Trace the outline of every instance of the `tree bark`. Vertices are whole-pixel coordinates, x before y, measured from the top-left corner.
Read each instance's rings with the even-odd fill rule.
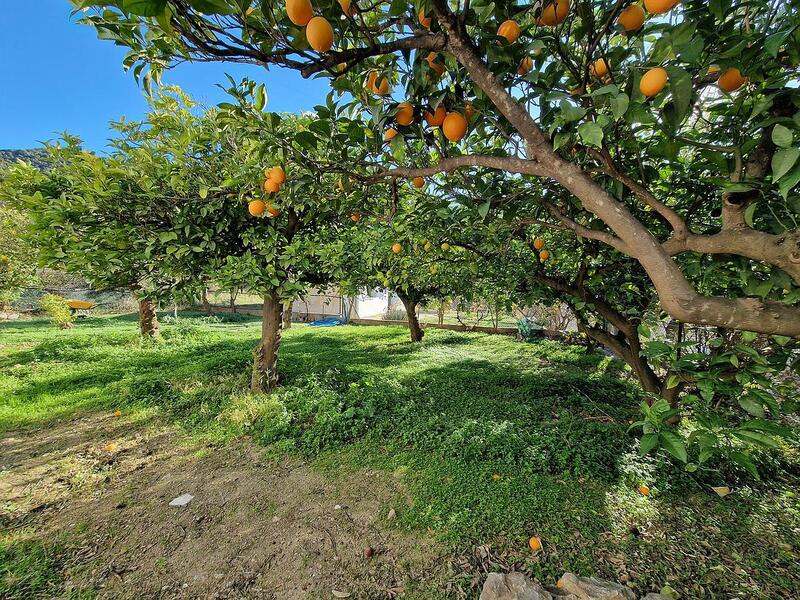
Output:
[[[263,304],[261,341],[254,351],[254,358],[251,377],[251,390],[260,393],[269,393],[278,385],[278,355],[282,330],[282,305],[276,293],[270,292],[265,294]]]
[[[210,312],[210,303],[208,299],[207,288],[203,288],[201,295],[201,303],[202,309],[206,312]]]
[[[444,324],[445,309],[445,305],[444,301],[443,301],[439,303],[437,311],[438,323],[440,326]]]
[[[292,303],[288,300],[283,306],[282,316],[283,324],[283,329],[290,329],[292,322],[291,318],[292,316]]]
[[[159,334],[160,326],[157,318],[156,307],[155,303],[151,300],[146,298],[139,301],[139,324],[141,335],[148,337],[157,337]]]
[[[398,296],[402,302],[406,311],[409,324],[411,342],[420,342],[424,336],[424,332],[420,325],[417,315],[417,301],[402,293],[397,293]]]

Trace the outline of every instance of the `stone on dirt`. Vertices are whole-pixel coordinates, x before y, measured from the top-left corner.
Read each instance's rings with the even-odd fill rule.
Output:
[[[635,600],[636,596],[630,589],[615,582],[589,577],[581,577],[571,573],[566,573],[561,577],[557,586],[542,586],[520,572],[504,573],[489,573],[486,580],[479,600]],[[655,593],[649,593],[641,600],[668,600],[665,596]]]
[[[190,494],[182,494],[172,500],[169,504],[169,506],[174,506],[181,507],[185,506],[189,504],[194,497]]]

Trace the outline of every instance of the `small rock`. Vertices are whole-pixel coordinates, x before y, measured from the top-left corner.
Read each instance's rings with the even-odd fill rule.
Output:
[[[374,548],[370,547],[366,547],[368,548],[365,548],[364,553],[363,552],[365,558],[368,559],[372,558],[374,556],[375,552]]]
[[[651,592],[640,599],[643,600],[671,600],[666,596],[664,596],[658,593],[652,592]]]
[[[334,507],[334,510],[338,510],[337,511],[342,509],[342,506],[338,504],[337,503]]]
[[[193,496],[190,494],[182,494],[172,500],[169,504],[169,506],[173,506],[182,507],[187,505],[193,500]]]
[[[519,572],[512,572],[507,574],[495,573],[489,573],[480,596],[480,600],[552,600],[553,596],[540,585]]]
[[[335,590],[332,590],[332,595],[336,598],[345,599],[343,598],[348,598],[352,595],[348,592],[345,592],[337,590],[333,589]]]
[[[273,523],[277,523],[280,519],[280,517],[276,515],[277,516],[273,516],[272,521]]]
[[[396,517],[396,512],[394,508],[390,509],[387,515],[387,520],[394,520]]]

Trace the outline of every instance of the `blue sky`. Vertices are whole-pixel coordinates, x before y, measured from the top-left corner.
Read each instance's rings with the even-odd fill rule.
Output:
[[[132,119],[140,118],[146,110],[146,102],[132,75],[123,71],[122,62],[125,50],[107,41],[98,40],[94,30],[70,19],[71,6],[67,0],[36,0],[29,3],[0,0],[0,149],[18,149],[38,147],[40,141],[56,137],[58,132],[66,130],[81,137],[88,148],[98,151],[103,149],[109,136],[108,122],[123,115]],[[276,111],[303,111],[323,102],[330,88],[325,80],[304,80],[295,72],[282,69],[266,69],[249,65],[196,63],[181,65],[163,77],[164,84],[178,84],[198,101],[211,105],[223,100],[224,93],[214,85],[226,82],[226,72],[238,79],[245,76],[266,83],[269,99],[268,109]]]

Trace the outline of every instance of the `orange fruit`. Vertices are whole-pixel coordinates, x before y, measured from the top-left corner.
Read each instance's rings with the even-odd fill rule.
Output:
[[[343,193],[347,191],[345,183],[341,177],[340,177],[337,182],[337,188]]]
[[[532,69],[533,63],[533,59],[529,56],[525,56],[527,57],[522,58],[518,66],[517,73],[521,76],[525,76]]]
[[[119,410],[118,410],[113,413],[114,418],[115,417],[120,417],[122,416],[122,412]]]
[[[263,188],[266,193],[277,193],[281,188],[281,184],[274,179],[268,177],[263,183]]]
[[[667,83],[668,79],[668,74],[666,70],[660,67],[656,67],[647,71],[641,78],[639,86],[641,92],[644,96],[651,97],[655,96],[663,90]]]
[[[361,213],[357,212],[356,212],[351,215],[351,220],[356,223],[360,221],[362,217]]]
[[[495,472],[492,476],[492,479],[495,481],[499,481],[502,477],[500,474],[496,473]]]
[[[543,8],[539,19],[538,20],[538,25],[553,26],[557,25],[565,19],[569,12],[570,8],[570,4],[569,0],[555,0]]]
[[[430,52],[426,58],[426,60],[430,68],[437,73],[440,78],[444,73],[445,69],[444,65],[436,61],[439,55],[435,52]]]
[[[445,119],[447,113],[443,105],[439,105],[434,111],[433,113],[427,111],[423,114],[426,121],[430,127],[436,127],[441,126]]]
[[[600,58],[593,63],[590,68],[591,74],[596,77],[601,78],[605,76],[609,71],[609,67],[608,63],[604,58]]]
[[[457,142],[465,136],[468,125],[466,118],[461,114],[457,112],[449,112],[442,123],[442,130],[446,138],[452,142]]]
[[[707,71],[707,75],[711,75],[719,73],[721,70],[719,66],[717,65],[710,65]]]
[[[649,496],[650,495],[650,491],[649,487],[643,484],[639,486],[638,490],[641,494],[645,496]]]
[[[545,245],[545,244],[544,240],[540,238],[536,238],[533,243],[534,248],[537,250],[541,250]]]
[[[533,552],[539,552],[542,548],[542,542],[540,537],[536,536],[532,536],[529,540],[529,546]]]
[[[747,78],[743,76],[738,68],[732,67],[723,72],[719,77],[717,81],[718,86],[724,91],[729,93],[736,90],[746,83]]]
[[[338,0],[341,8],[344,14],[348,16],[355,16],[357,10],[355,6],[351,6],[351,0]]]
[[[248,209],[249,213],[253,216],[261,216],[265,212],[266,208],[266,203],[261,200],[251,200],[248,205]]]
[[[423,187],[425,184],[424,178],[420,177],[414,177],[412,181],[413,186],[418,189]]]
[[[287,14],[291,22],[299,26],[305,26],[313,18],[313,9],[310,0],[287,0],[286,5]]]
[[[329,51],[333,45],[334,37],[334,33],[330,24],[324,17],[316,16],[309,21],[306,27],[306,37],[311,47],[319,53],[324,53]]]
[[[510,19],[503,22],[498,29],[497,35],[506,39],[508,43],[514,43],[519,37],[521,31],[519,25],[513,20]]]
[[[618,19],[617,23],[624,28],[624,30],[629,32],[638,30],[643,25],[645,18],[645,12],[641,6],[633,4],[622,11]]]
[[[664,14],[670,10],[679,3],[680,0],[644,0],[644,4],[647,11],[653,14]]]
[[[402,252],[403,248],[401,244],[399,243],[394,243],[391,248],[392,252],[396,254],[398,254]]]
[[[268,170],[267,178],[275,181],[280,184],[285,183],[286,179],[286,175],[284,169],[280,166],[275,166]]]
[[[266,211],[269,213],[269,217],[272,218],[276,217],[280,215],[280,211],[276,207],[269,203],[267,203],[266,206]]]
[[[450,246],[449,244],[445,242],[446,243],[442,243],[440,247],[443,252],[447,252],[450,250]]]
[[[388,142],[392,140],[397,134],[398,132],[393,128],[388,128],[384,134],[383,139],[384,142]]]
[[[117,444],[112,442],[107,444],[104,449],[108,452],[113,452],[117,449]]]
[[[388,94],[390,90],[388,78],[383,75],[379,75],[378,71],[371,71],[368,75],[366,87],[368,90],[377,95],[384,95]]]
[[[409,102],[403,102],[398,105],[397,112],[395,116],[397,123],[403,126],[407,126],[413,123],[414,119],[414,112],[413,105]]]
[[[534,56],[538,57],[542,55],[543,53],[543,49],[539,47],[538,47],[533,50],[533,52]]]
[[[542,262],[547,261],[550,257],[551,256],[549,251],[547,250],[542,250],[539,255],[541,263]]]
[[[431,25],[432,21],[430,17],[426,17],[424,10],[420,10],[418,14],[418,18],[421,25],[425,28],[429,28]]]

